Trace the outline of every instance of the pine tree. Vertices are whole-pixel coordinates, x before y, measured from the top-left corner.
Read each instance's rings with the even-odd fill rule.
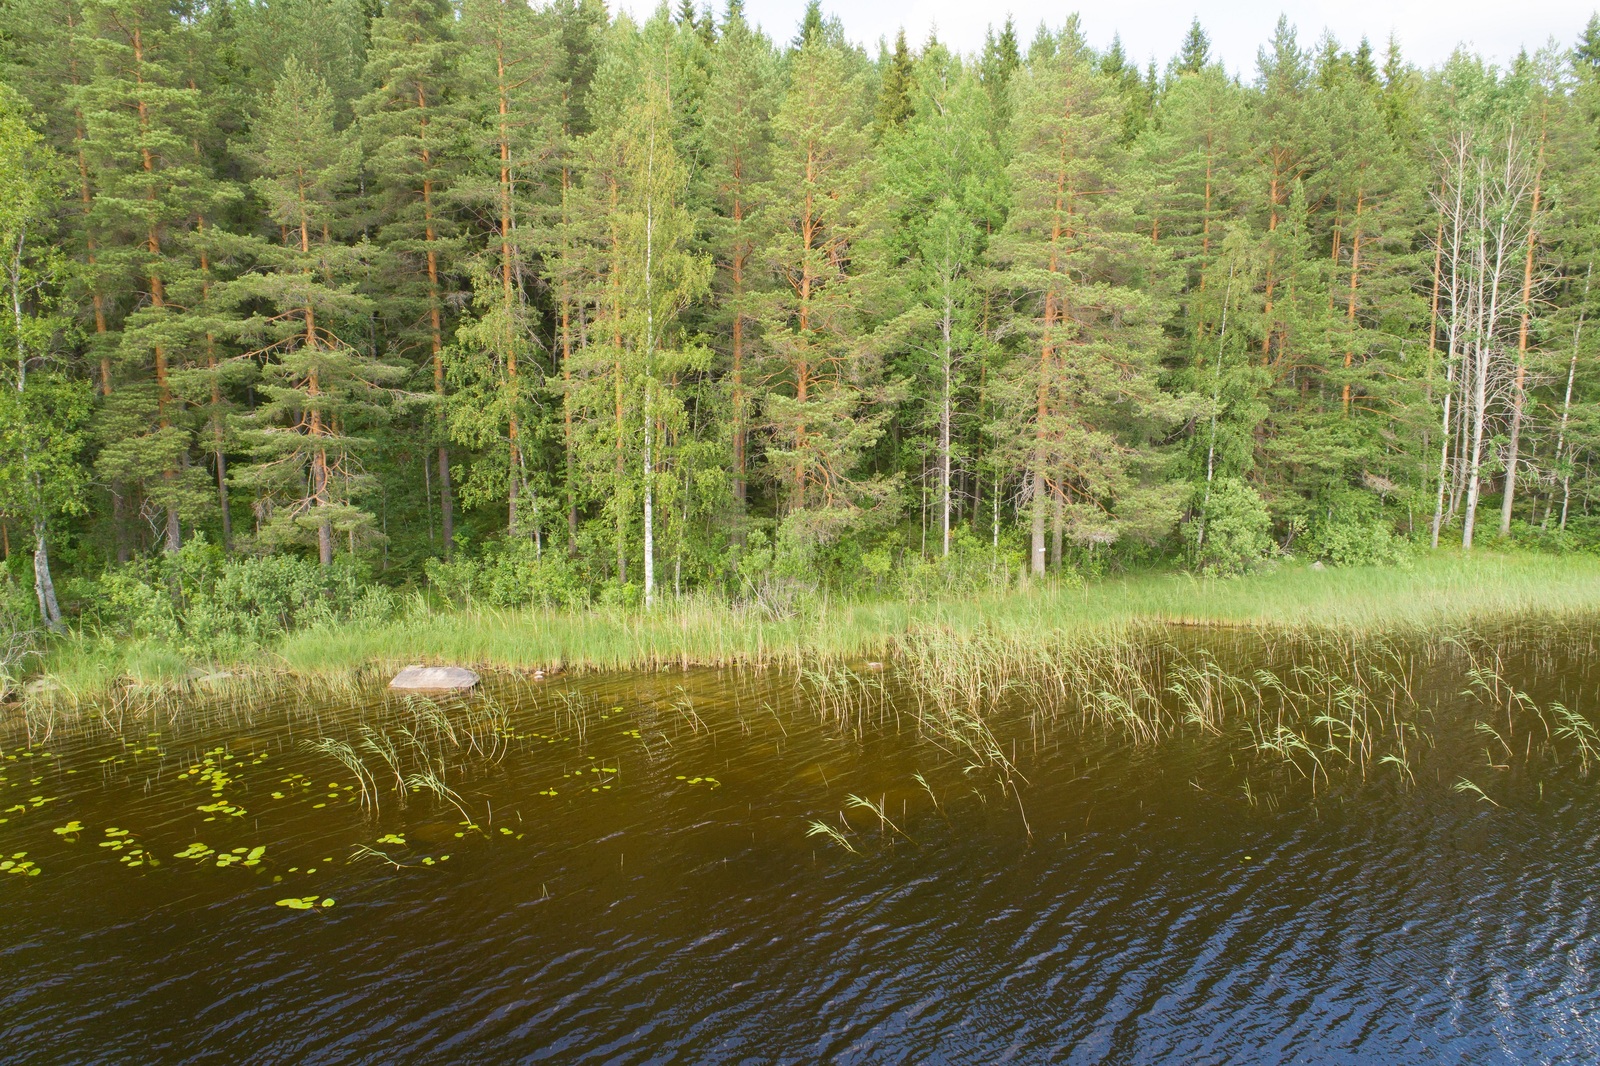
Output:
[[[1252,207],[1269,244],[1264,275],[1264,316],[1267,322],[1262,334],[1263,363],[1273,364],[1273,345],[1279,345],[1278,367],[1293,365],[1281,352],[1283,323],[1273,320],[1275,307],[1280,301],[1284,275],[1299,268],[1296,262],[1278,263],[1272,243],[1294,190],[1316,166],[1325,135],[1320,115],[1309,99],[1311,73],[1307,55],[1298,45],[1294,28],[1281,15],[1272,42],[1258,53],[1260,94],[1250,135],[1258,168],[1254,176],[1260,199]]]
[[[377,538],[374,516],[357,502],[369,482],[360,464],[364,430],[386,419],[404,369],[380,363],[345,338],[359,333],[372,311],[372,301],[356,292],[366,247],[345,245],[340,239],[346,222],[339,207],[353,189],[359,157],[335,130],[336,103],[325,82],[291,58],[263,107],[252,139],[251,154],[260,175],[254,186],[285,241],[259,237],[238,240],[237,254],[251,263],[250,269],[224,286],[218,301],[240,312],[233,328],[249,357],[262,363],[262,380],[254,387],[264,400],[253,412],[239,417],[241,437],[249,444],[254,463],[235,472],[235,481],[256,493],[257,540],[264,545],[314,542],[322,566],[332,564],[335,534],[344,536],[353,553],[359,542]]]
[[[1237,209],[1241,179],[1239,158],[1248,140],[1245,126],[1247,97],[1218,66],[1208,66],[1195,73],[1182,73],[1169,84],[1162,96],[1156,123],[1146,131],[1136,148],[1137,167],[1151,187],[1148,229],[1175,262],[1185,267],[1185,285],[1198,286],[1206,284],[1203,272],[1211,262],[1223,221]]]
[[[1116,195],[1116,117],[1073,19],[1060,36],[1038,48],[1018,83],[1014,134],[1017,151],[1008,170],[1014,203],[1004,231],[996,239],[995,255],[1005,269],[1005,285],[1020,297],[1016,330],[1027,339],[1007,368],[1001,433],[1024,477],[1031,522],[1031,570],[1042,575],[1046,567],[1046,529],[1049,525],[1055,564],[1060,565],[1065,531],[1083,545],[1114,541],[1126,530],[1171,524],[1171,514],[1134,513],[1135,508],[1119,509],[1120,499],[1136,500],[1139,477],[1134,447],[1140,424],[1155,404],[1153,370],[1162,313],[1132,282],[1141,275],[1139,254],[1151,254],[1150,242],[1129,238],[1119,219],[1127,207]]]
[[[101,278],[115,277],[130,287],[118,299],[132,304],[109,360],[123,368],[123,383],[110,388],[99,424],[105,443],[98,460],[100,473],[115,484],[138,488],[144,503],[164,516],[163,542],[168,553],[179,550],[182,518],[196,519],[205,512],[204,473],[190,464],[191,421],[173,375],[199,354],[198,325],[172,307],[168,294],[196,290],[198,264],[190,249],[195,204],[208,202],[214,191],[209,167],[194,152],[205,112],[200,91],[179,63],[187,52],[183,36],[197,30],[179,21],[167,7],[140,0],[105,0],[86,8],[85,48],[93,57],[93,76],[82,86],[86,162],[97,192],[91,204],[89,225],[98,235]]]
[[[789,57],[790,87],[774,119],[773,176],[764,197],[769,236],[762,257],[777,286],[762,298],[760,316],[765,353],[763,406],[769,471],[782,490],[783,533],[800,551],[832,540],[869,517],[884,519],[894,486],[887,478],[860,469],[861,458],[880,436],[887,418],[884,384],[876,355],[863,343],[853,284],[847,266],[856,235],[866,146],[845,54],[832,43],[813,41]]]
[[[748,447],[751,406],[748,372],[752,344],[750,294],[756,291],[756,258],[760,244],[760,192],[768,178],[777,62],[769,42],[749,26],[736,2],[724,23],[706,99],[703,181],[709,186],[708,199],[716,212],[708,221],[710,248],[718,267],[715,283],[718,295],[715,325],[727,359],[732,491],[741,518],[748,496]]]

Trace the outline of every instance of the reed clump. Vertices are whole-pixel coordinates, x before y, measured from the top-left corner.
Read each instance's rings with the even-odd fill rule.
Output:
[[[1600,760],[1600,729],[1572,706],[1593,701],[1583,689],[1540,697],[1511,685],[1507,677],[1575,677],[1573,658],[1595,642],[1595,626],[1581,614],[1475,625],[1409,624],[1374,633],[1332,626],[1285,629],[1267,625],[1180,630],[1144,623],[1093,633],[919,630],[900,643],[899,674],[919,728],[936,745],[968,762],[967,769],[990,768],[1007,790],[1018,777],[1014,761],[996,739],[1019,713],[1036,739],[1068,729],[1143,747],[1184,739],[1219,743],[1307,784],[1313,794],[1342,782],[1382,779],[1405,788],[1416,787],[1421,763],[1445,742],[1458,749],[1482,745],[1484,770],[1504,781],[1515,762],[1523,772],[1569,766],[1585,777]],[[1464,697],[1469,710],[1440,719],[1438,704],[1458,707]],[[1569,656],[1558,665],[1554,648]],[[1255,801],[1247,777],[1243,790]]]

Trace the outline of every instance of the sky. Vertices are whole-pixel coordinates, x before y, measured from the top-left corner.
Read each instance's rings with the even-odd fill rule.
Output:
[[[1380,54],[1391,32],[1398,36],[1404,57],[1425,68],[1443,61],[1460,42],[1502,64],[1525,46],[1532,51],[1554,37],[1563,47],[1572,45],[1600,0],[1300,0],[1149,0],[1075,5],[1068,0],[1003,0],[987,3],[959,0],[824,0],[824,11],[841,18],[849,38],[871,47],[903,26],[915,46],[936,26],[941,40],[963,52],[981,48],[988,23],[1003,24],[1007,12],[1014,16],[1023,48],[1042,20],[1058,27],[1077,5],[1089,43],[1103,49],[1119,33],[1126,52],[1142,66],[1152,55],[1162,67],[1176,51],[1192,17],[1198,16],[1212,41],[1213,53],[1231,72],[1254,76],[1256,49],[1267,41],[1281,12],[1298,28],[1301,43],[1310,45],[1328,28],[1347,47],[1354,47],[1365,33]],[[747,16],[780,42],[794,37],[806,0],[745,0]],[[658,0],[618,0],[622,8],[647,16]],[[727,0],[711,0],[720,16]]]

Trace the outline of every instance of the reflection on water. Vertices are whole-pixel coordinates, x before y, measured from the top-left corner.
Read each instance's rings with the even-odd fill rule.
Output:
[[[1010,677],[960,696],[926,667],[835,677],[711,671],[598,678],[499,679],[473,700],[438,706],[389,698],[222,707],[181,727],[157,724],[6,739],[0,788],[0,1059],[9,1062],[722,1062],[1591,1062],[1600,1060],[1592,793],[1593,630],[1529,626],[1497,637],[1339,647],[1216,632],[1183,633],[1108,667]]]

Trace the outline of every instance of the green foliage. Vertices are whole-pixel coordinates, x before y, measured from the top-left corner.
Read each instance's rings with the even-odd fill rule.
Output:
[[[100,634],[122,640],[145,640],[197,657],[224,657],[267,647],[289,632],[338,625],[371,625],[390,619],[400,608],[396,594],[370,582],[370,574],[359,565],[342,561],[331,567],[321,567],[314,560],[288,555],[226,557],[216,546],[197,536],[173,554],[149,558],[109,571],[85,592],[84,619]]]
[[[0,413],[0,529],[48,627],[66,627],[107,572],[106,628],[198,649],[206,596],[142,557],[202,537],[245,575],[257,552],[309,549],[331,573],[371,568],[459,605],[637,605],[726,596],[772,618],[804,619],[830,596],[933,596],[1011,586],[1020,563],[1048,584],[1177,561],[1232,572],[1283,549],[1338,565],[1406,560],[1396,529],[1462,528],[1487,497],[1521,544],[1582,550],[1600,494],[1600,296],[1588,279],[1600,246],[1598,23],[1501,69],[1464,49],[1432,71],[1326,35],[1308,49],[1282,19],[1247,80],[1223,70],[1197,21],[1164,72],[1089,41],[1078,18],[1042,28],[1024,49],[1010,20],[974,55],[901,36],[871,55],[813,2],[793,39],[767,37],[735,3],[716,18],[687,4],[613,17],[599,1],[296,0],[182,7],[145,0],[10,0],[0,18],[0,259],[5,266]],[[1492,173],[1532,179],[1514,211],[1482,394],[1469,389],[1460,283],[1481,267],[1449,268],[1442,146],[1462,137]],[[259,644],[324,616],[271,595],[264,629],[221,618],[221,643]],[[71,594],[65,620],[47,594],[52,558]],[[1474,474],[1464,418],[1488,441]]]
[[[1272,554],[1274,545],[1271,535],[1271,518],[1265,501],[1254,487],[1239,478],[1219,478],[1212,485],[1196,517],[1186,524],[1185,537],[1194,548],[1192,553],[1196,567],[1205,571],[1224,574],[1244,573]]]
[[[1406,543],[1391,532],[1387,525],[1381,522],[1366,523],[1347,521],[1337,521],[1324,524],[1308,542],[1309,549],[1318,559],[1339,566],[1390,564],[1400,562],[1407,558]]]
[[[553,552],[540,552],[529,538],[513,537],[496,542],[475,557],[462,553],[450,561],[431,559],[425,566],[430,587],[452,605],[468,608],[583,607],[590,603],[590,587],[584,576],[563,555]]]
[[[1343,487],[1326,491],[1318,500],[1303,543],[1305,551],[1315,559],[1337,566],[1399,564],[1408,558],[1408,544],[1401,538],[1396,536],[1377,496],[1368,491]]]

